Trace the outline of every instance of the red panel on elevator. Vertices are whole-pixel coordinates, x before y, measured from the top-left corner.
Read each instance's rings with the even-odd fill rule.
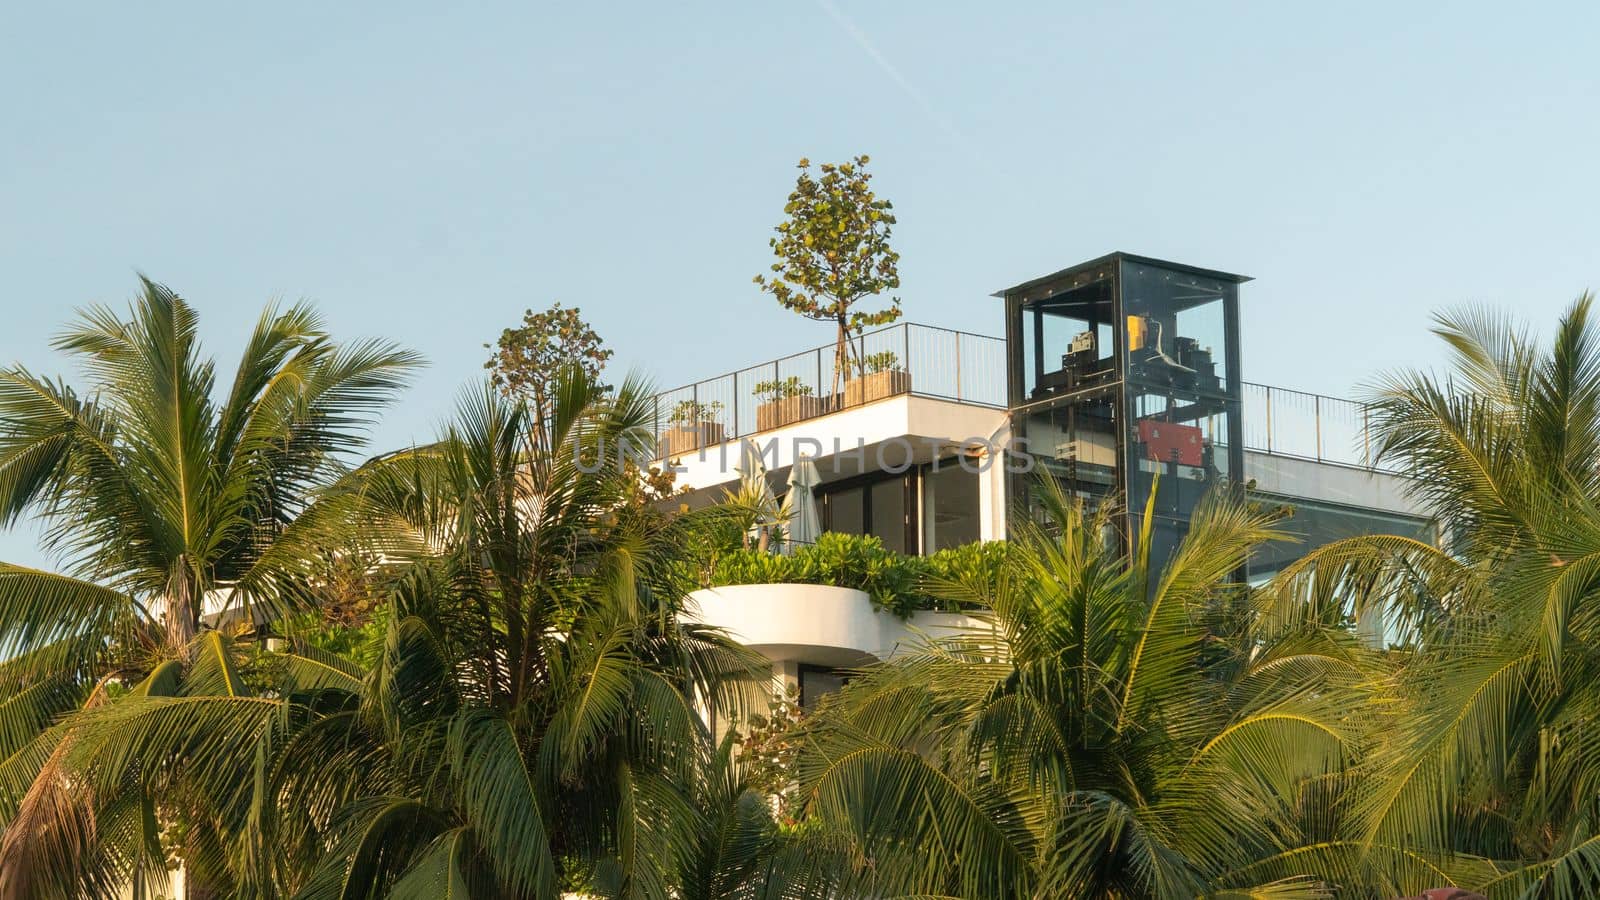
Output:
[[[1175,459],[1180,465],[1198,467],[1202,465],[1203,432],[1199,427],[1142,418],[1139,423],[1139,441],[1144,445],[1147,458],[1160,462],[1170,462]]]

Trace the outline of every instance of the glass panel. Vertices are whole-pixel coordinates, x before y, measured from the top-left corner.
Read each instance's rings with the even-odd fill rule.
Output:
[[[1293,513],[1275,527],[1295,539],[1273,542],[1257,549],[1248,564],[1248,571],[1252,580],[1269,577],[1316,549],[1334,541],[1362,535],[1379,534],[1396,535],[1434,543],[1434,530],[1431,522],[1409,516],[1256,492],[1250,492],[1251,499],[1269,507],[1288,506]]]
[[[923,553],[929,553],[978,541],[980,537],[979,518],[979,476],[953,460],[941,462],[936,470],[931,467],[924,472],[922,501]]]
[[[1230,282],[1131,262],[1124,264],[1123,297],[1130,380],[1187,395],[1225,396],[1227,379],[1225,346],[1226,302],[1236,294],[1236,285]]]
[[[832,492],[826,494],[827,508],[827,530],[839,533],[854,534],[866,534],[864,505],[865,495],[863,487],[855,487]]]
[[[887,549],[902,553],[906,553],[906,519],[904,475],[889,480],[872,483],[870,498],[871,534],[879,538]]]
[[[1024,403],[1114,380],[1116,376],[1112,281],[1108,278],[1055,294],[1049,298],[1029,301],[1022,310],[1022,356]]]
[[[1157,494],[1154,510],[1155,558],[1164,559],[1185,529],[1196,503],[1209,489],[1229,477],[1228,445],[1238,414],[1238,402],[1228,395],[1226,330],[1229,308],[1236,296],[1236,285],[1228,280],[1127,260],[1122,267],[1123,333],[1127,356],[1127,491],[1131,526],[1136,532],[1153,488]]]
[[[1276,526],[1294,539],[1270,543],[1258,548],[1247,564],[1248,579],[1253,584],[1263,584],[1283,569],[1310,552],[1331,542],[1361,535],[1386,534],[1408,537],[1432,544],[1437,541],[1437,531],[1431,522],[1413,517],[1372,510],[1253,492],[1251,498],[1266,505],[1291,507],[1292,515]],[[1382,615],[1373,611],[1356,622],[1357,632],[1371,644],[1380,647],[1405,642],[1414,636],[1403,632],[1396,623],[1383,621]]]
[[[1074,402],[1031,411],[1017,424],[1016,447],[1032,456],[1036,474],[1017,476],[1017,481],[1024,482],[1039,474],[1053,475],[1068,495],[1093,499],[1111,495],[1119,489],[1117,468],[1120,449],[1117,430],[1116,393],[1110,388],[1082,396]]]

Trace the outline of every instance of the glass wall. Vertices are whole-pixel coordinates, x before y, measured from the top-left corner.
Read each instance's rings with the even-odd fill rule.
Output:
[[[908,477],[901,476],[872,483],[869,489],[869,504],[870,526],[869,533],[879,538],[887,549],[900,553],[915,552],[915,548],[907,546],[910,517],[908,510]]]
[[[824,530],[850,534],[869,534],[866,509],[867,489],[865,485],[858,484],[827,492],[820,496]]]
[[[801,664],[798,674],[799,698],[801,707],[808,711],[813,710],[823,697],[838,692],[848,682],[848,675],[845,671],[833,668]]]
[[[923,554],[980,540],[979,474],[953,458],[927,464],[897,474],[881,473],[821,487],[818,492],[823,527],[825,531],[876,536],[888,549],[904,554]]]
[[[1033,458],[1034,474],[1013,478],[1020,489],[1027,491],[1033,478],[1048,475],[1056,480],[1067,495],[1090,499],[1101,498],[1120,491],[1118,463],[1122,449],[1118,427],[1117,394],[1113,387],[1079,394],[1072,402],[1041,404],[1015,420],[1017,446]]]
[[[1114,285],[1108,268],[1103,278],[1073,289],[1059,292],[1047,299],[1034,302],[1023,312],[1021,324],[1022,403],[1034,402],[1116,380],[1116,336],[1113,289]]]
[[[1387,534],[1411,538],[1432,544],[1437,537],[1433,523],[1426,519],[1375,510],[1251,491],[1251,499],[1266,505],[1288,507],[1291,515],[1275,527],[1290,536],[1292,540],[1272,542],[1257,549],[1247,565],[1251,583],[1262,583],[1295,561],[1328,543],[1362,535]]]
[[[923,470],[921,503],[922,517],[922,550],[925,554],[978,541],[980,537],[979,475],[954,460],[947,460]]]
[[[819,490],[823,530],[848,534],[871,535],[880,539],[886,548],[903,553],[915,553],[915,531],[909,526],[908,494],[913,483],[914,472],[893,474],[887,473],[851,480],[836,486],[826,486]]]
[[[1229,337],[1235,332],[1237,285],[1234,281],[1125,258],[1121,264],[1121,293],[1127,373],[1126,462],[1130,530],[1137,532],[1153,490],[1155,499],[1152,509],[1157,559],[1164,558],[1184,531],[1196,503],[1205,493],[1232,475],[1231,454],[1238,444],[1239,412],[1237,376]]]

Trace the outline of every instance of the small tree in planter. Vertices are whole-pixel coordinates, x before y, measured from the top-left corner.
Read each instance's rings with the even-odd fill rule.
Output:
[[[777,258],[769,276],[757,275],[753,281],[785,307],[814,320],[831,321],[836,325],[835,382],[832,394],[839,394],[839,379],[850,379],[852,372],[866,374],[862,349],[851,346],[850,333],[860,334],[866,327],[890,324],[901,316],[898,298],[890,297],[887,306],[874,310],[856,308],[859,302],[900,286],[897,270],[898,255],[889,244],[894,217],[890,201],[878,198],[870,188],[869,157],[861,154],[848,163],[820,165],[821,178],[812,177],[809,159],[799,160],[800,175],[784,209],[787,219],[776,227],[777,234],[769,242]]]
[[[703,403],[692,400],[685,400],[675,404],[668,419],[668,428],[663,431],[661,445],[662,457],[670,457],[702,447],[722,443],[725,439],[725,430],[720,420],[724,406],[719,400]]]
[[[757,406],[757,429],[762,432],[819,415],[826,410],[821,398],[814,397],[812,388],[794,375],[786,379],[765,381],[755,384],[753,394],[764,401]]]
[[[858,377],[847,382],[844,387],[844,406],[848,407],[862,404],[908,392],[910,388],[910,375],[902,366],[898,357],[893,351],[883,351],[866,356],[863,361],[863,373]]]

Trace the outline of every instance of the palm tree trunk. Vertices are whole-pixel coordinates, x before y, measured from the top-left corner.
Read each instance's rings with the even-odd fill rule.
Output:
[[[189,647],[195,636],[197,629],[187,603],[176,603],[169,598],[166,616],[166,631],[168,648],[182,659],[187,657]]]
[[[187,660],[190,647],[198,630],[197,612],[194,595],[194,585],[184,561],[180,561],[177,568],[169,579],[164,605],[167,649],[180,659]]]

